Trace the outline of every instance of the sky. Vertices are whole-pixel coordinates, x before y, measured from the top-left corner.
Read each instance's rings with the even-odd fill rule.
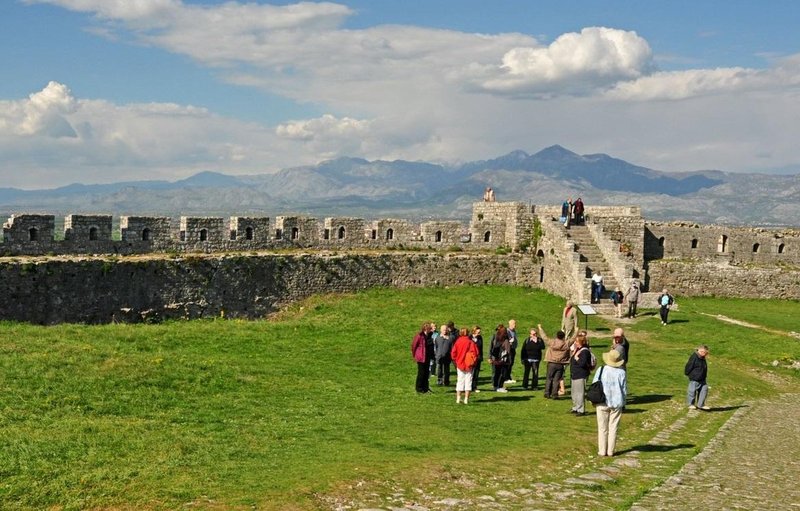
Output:
[[[389,160],[417,160],[449,164],[497,157],[517,149],[533,153],[556,143],[580,154],[605,153],[639,165],[670,172],[714,169],[732,172],[800,173],[800,30],[800,2],[792,0],[750,1],[428,0],[363,0],[335,2],[176,0],[0,0],[0,187],[50,188],[76,182],[95,183],[157,179],[174,181],[208,169],[233,175],[266,173],[344,156]]]

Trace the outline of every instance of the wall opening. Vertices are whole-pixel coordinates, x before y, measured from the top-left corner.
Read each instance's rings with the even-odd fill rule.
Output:
[[[755,253],[759,253],[760,248],[760,244],[759,243],[755,243],[752,248],[752,252]]]
[[[185,230],[181,230],[179,233],[179,240],[183,242],[184,241],[186,241],[186,232]]]
[[[545,269],[543,265],[541,268],[540,266],[539,282],[542,283],[544,282],[544,277]]]
[[[728,239],[727,235],[721,235],[718,242],[718,251],[719,253],[723,253],[727,252],[728,246]]]
[[[299,239],[299,228],[297,227],[293,227],[291,233],[291,238],[292,240],[296,240]]]
[[[98,228],[94,226],[91,226],[89,230],[89,240],[92,241],[96,241],[98,238]]]
[[[338,230],[337,237],[339,239],[345,239],[345,228],[344,226],[340,226]]]
[[[328,240],[330,239],[330,230],[329,228],[325,228],[323,234],[323,239]]]
[[[371,238],[372,240],[376,240],[377,238],[377,231],[376,229],[372,229],[371,232]]]
[[[394,232],[393,229],[389,228],[386,232],[386,240],[388,241],[393,240],[393,236]]]
[[[282,229],[276,229],[275,234],[276,241],[277,240],[281,240],[283,237],[283,233]]]
[[[442,242],[442,231],[436,231],[435,236],[435,242]]]
[[[207,241],[208,237],[208,233],[206,229],[201,229],[199,233],[199,238],[201,242]]]
[[[659,238],[658,243],[659,247],[664,247],[665,240],[665,236],[664,238],[663,236]]]
[[[486,231],[483,236],[484,242],[490,242],[491,240],[491,231]]]
[[[782,243],[778,245],[777,252],[779,254],[783,254],[785,249],[785,245],[786,244]]]
[[[254,238],[254,230],[252,226],[248,226],[245,231],[245,239],[248,240],[253,240]]]
[[[237,232],[235,229],[231,229],[229,239],[233,241],[235,241],[237,238]]]
[[[692,239],[691,242],[691,247],[692,249],[696,249],[698,246],[698,240],[696,239]]]
[[[38,241],[38,231],[35,227],[31,227],[28,231],[29,239],[29,241]]]
[[[142,231],[141,236],[142,241],[150,241],[151,233],[150,229],[145,227]]]
[[[539,249],[536,254],[538,258],[543,259],[544,259],[545,255],[543,251],[544,250]]]

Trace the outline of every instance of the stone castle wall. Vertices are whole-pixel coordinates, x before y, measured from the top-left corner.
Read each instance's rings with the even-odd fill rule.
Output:
[[[67,322],[105,323],[113,321],[130,322],[185,318],[217,317],[254,319],[261,318],[287,304],[320,293],[347,293],[374,287],[406,287],[505,284],[538,287],[539,265],[534,259],[520,254],[502,255],[416,253],[327,255],[322,253],[290,255],[209,255],[168,258],[94,258],[72,259],[49,258],[36,261],[0,263],[0,318],[43,324]]]
[[[65,219],[64,240],[55,240],[55,218],[51,215],[14,215],[4,226],[0,256],[0,318],[45,323],[68,321],[105,322],[114,319],[128,321],[152,318],[216,316],[224,310],[228,317],[261,317],[284,304],[314,293],[348,292],[375,286],[425,286],[497,283],[538,287],[582,303],[588,300],[587,266],[559,223],[560,207],[515,203],[476,202],[469,226],[453,221],[429,221],[418,224],[399,219],[364,220],[350,217],[314,218],[299,216],[257,217],[181,217],[179,224],[166,217],[123,216],[120,220],[121,240],[111,240],[112,218],[107,215],[71,215]],[[620,284],[638,277],[651,292],[666,287],[677,295],[708,295],[800,299],[800,233],[795,230],[775,230],[645,222],[638,207],[592,207],[586,211],[589,230]],[[274,255],[274,249],[295,248],[295,255]],[[313,255],[297,255],[297,250],[309,250]],[[130,254],[153,254],[146,257],[124,257]]]

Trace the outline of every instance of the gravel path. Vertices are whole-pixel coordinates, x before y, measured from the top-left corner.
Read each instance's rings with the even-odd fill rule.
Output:
[[[769,401],[759,402],[738,410],[702,452],[685,465],[682,470],[631,507],[632,511],[659,509],[670,510],[686,509],[745,510],[800,510],[800,486],[796,483],[800,472],[800,442],[797,435],[797,425],[800,421],[800,400],[796,394],[786,394]]]

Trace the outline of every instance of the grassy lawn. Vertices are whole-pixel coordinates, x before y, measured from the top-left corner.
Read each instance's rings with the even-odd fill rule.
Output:
[[[504,484],[515,484],[515,477],[548,481],[566,478],[581,460],[594,453],[595,427],[593,417],[569,417],[569,401],[545,401],[540,394],[516,389],[504,395],[483,391],[467,406],[455,406],[452,388],[421,396],[414,393],[415,366],[408,351],[411,339],[423,320],[454,321],[460,326],[480,324],[489,335],[495,325],[516,317],[521,335],[539,321],[551,335],[557,330],[563,299],[541,292],[507,286],[451,289],[374,290],[351,296],[315,298],[298,305],[270,322],[198,321],[150,325],[62,326],[42,327],[11,323],[0,323],[0,509],[313,509],[329,506],[330,498],[384,494],[402,487],[446,492],[451,479],[465,476],[478,483],[470,490],[478,495],[496,482],[497,469],[513,474]],[[666,328],[649,315],[625,327],[632,345],[629,374],[632,397],[621,428],[620,450],[642,445],[684,413],[684,364],[696,344],[710,344],[710,405],[720,406],[771,395],[777,390],[764,373],[797,380],[796,370],[770,367],[771,360],[800,360],[800,341],[782,334],[725,323],[706,315],[719,313],[774,329],[790,330],[789,320],[800,312],[798,303],[711,299],[683,300]],[[706,414],[697,429],[687,432],[686,449],[676,449],[664,477],[698,451],[732,412]],[[611,325],[594,318],[589,322],[598,356],[607,344]],[[631,480],[615,489],[633,497],[659,481]],[[489,370],[485,364],[480,388],[488,390]],[[519,363],[514,376],[521,381]]]

